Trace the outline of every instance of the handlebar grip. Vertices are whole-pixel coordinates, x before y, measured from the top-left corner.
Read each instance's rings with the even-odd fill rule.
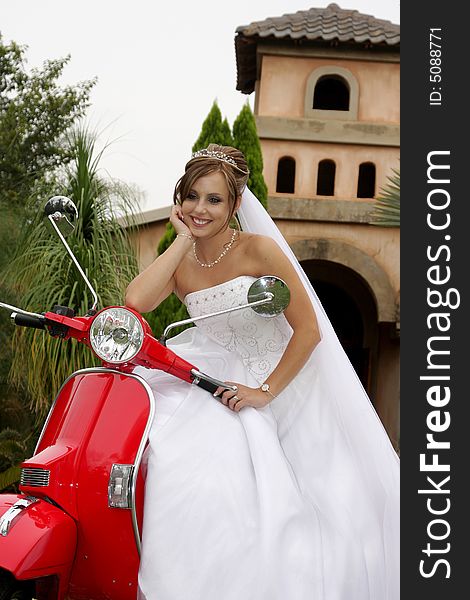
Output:
[[[219,386],[211,382],[200,379],[196,385],[201,388],[213,394],[215,393]]]
[[[31,315],[27,315],[19,313],[16,313],[13,318],[15,324],[19,326],[40,329],[45,329],[45,322],[44,318],[36,317]]]

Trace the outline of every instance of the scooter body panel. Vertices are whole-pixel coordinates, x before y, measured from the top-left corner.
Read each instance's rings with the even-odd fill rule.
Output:
[[[74,518],[77,529],[76,552],[71,571],[67,596],[71,599],[103,600],[107,598],[127,600],[136,597],[143,501],[143,478],[138,472],[154,413],[154,397],[147,383],[140,377],[111,370],[97,368],[77,372],[64,384],[52,409],[34,456],[23,463],[23,473],[32,474],[22,480],[21,490],[30,495],[50,498]],[[128,488],[129,508],[109,507],[108,496],[111,469],[115,465],[132,465],[132,479]],[[47,472],[47,485],[35,486],[34,474]]]
[[[35,503],[24,509],[11,523],[8,533],[0,536],[0,567],[12,573],[17,580],[25,580],[56,575],[64,582],[70,574],[76,548],[77,530],[74,520],[61,509],[39,498]],[[19,500],[28,498],[22,494],[6,494],[0,496],[0,516],[4,514]]]

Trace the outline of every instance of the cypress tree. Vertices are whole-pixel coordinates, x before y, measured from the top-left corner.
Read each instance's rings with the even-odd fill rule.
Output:
[[[242,108],[233,125],[233,130],[234,146],[244,153],[250,172],[248,183],[248,187],[259,200],[264,207],[267,208],[267,187],[263,175],[263,162],[260,143],[257,132],[255,120],[249,104],[247,102]]]
[[[225,117],[222,123],[220,141],[214,142],[212,143],[218,143],[221,145],[229,146],[233,146],[233,140],[232,133],[230,129],[230,127],[226,118]]]
[[[212,106],[212,107],[203,123],[200,135],[192,147],[192,152],[205,148],[212,143],[223,145],[232,145],[233,140],[227,120],[222,121],[222,116],[216,100]]]

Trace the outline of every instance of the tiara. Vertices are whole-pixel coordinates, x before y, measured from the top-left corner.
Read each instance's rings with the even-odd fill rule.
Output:
[[[220,151],[215,151],[206,149],[202,149],[194,153],[193,152],[191,159],[198,158],[212,158],[223,161],[236,167],[237,167],[237,163],[233,158],[226,154]]]

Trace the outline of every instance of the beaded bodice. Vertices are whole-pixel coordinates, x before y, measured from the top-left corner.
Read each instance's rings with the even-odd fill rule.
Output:
[[[241,310],[198,321],[197,326],[208,336],[227,350],[238,354],[247,368],[259,383],[264,381],[278,363],[293,331],[283,315],[268,318],[260,316],[250,308]],[[191,317],[215,312],[247,303],[247,292],[255,277],[244,275],[218,285],[188,294],[184,300]]]

